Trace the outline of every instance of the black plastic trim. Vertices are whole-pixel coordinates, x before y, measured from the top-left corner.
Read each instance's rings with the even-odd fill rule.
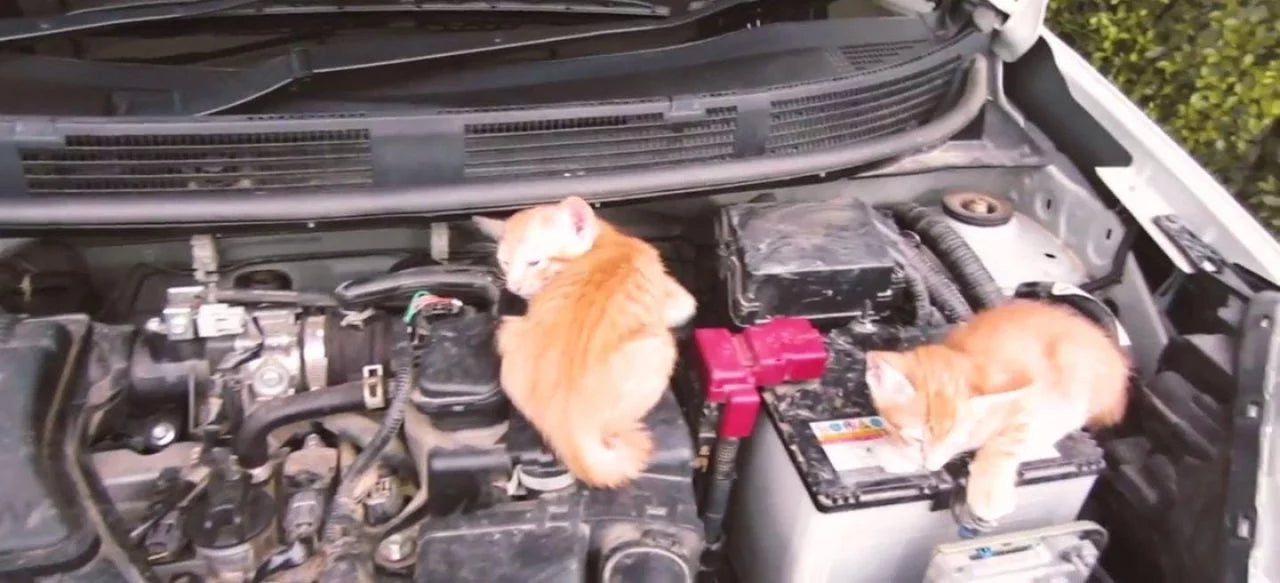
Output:
[[[1222,582],[1229,583],[1249,581],[1249,559],[1255,540],[1258,520],[1256,504],[1261,448],[1260,439],[1268,385],[1280,363],[1280,345],[1275,342],[1276,327],[1280,322],[1280,292],[1264,291],[1255,295],[1250,302],[1244,318],[1237,352],[1236,385],[1229,438],[1230,461],[1226,478],[1224,516],[1220,526],[1223,530],[1222,565]]]
[[[988,99],[988,60],[980,55],[973,59],[963,93],[954,108],[928,123],[909,130],[832,149],[785,156],[725,160],[668,169],[619,172],[609,174],[382,189],[340,190],[264,195],[256,193],[199,193],[175,195],[54,195],[0,200],[0,227],[90,227],[168,224],[242,224],[256,222],[310,221],[503,210],[558,200],[568,193],[581,193],[592,201],[622,200],[788,179],[845,169],[889,158],[940,143],[961,130],[977,116]]]

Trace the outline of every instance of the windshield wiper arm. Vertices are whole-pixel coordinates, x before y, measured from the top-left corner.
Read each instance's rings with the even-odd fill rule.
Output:
[[[144,22],[194,17],[238,8],[261,2],[263,0],[198,0],[184,3],[157,4],[153,2],[123,5],[109,9],[82,11],[58,16],[9,19],[0,20],[0,43],[9,42]]]

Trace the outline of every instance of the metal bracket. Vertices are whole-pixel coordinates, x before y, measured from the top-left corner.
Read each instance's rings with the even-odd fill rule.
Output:
[[[986,5],[974,11],[975,23],[984,29],[990,28],[998,31],[993,40],[993,49],[997,56],[1007,62],[1015,61],[1028,51],[1040,37],[1044,27],[1045,17],[1049,0],[986,0]],[[989,12],[993,9],[1003,15],[1002,20]]]
[[[219,261],[217,250],[213,236],[208,234],[198,234],[192,236],[190,240],[194,278],[197,282],[208,284],[216,283],[218,279]]]
[[[384,408],[386,405],[386,397],[383,368],[381,364],[375,364],[373,365],[367,365],[362,368],[362,381],[364,389],[363,394],[366,407],[371,410]]]

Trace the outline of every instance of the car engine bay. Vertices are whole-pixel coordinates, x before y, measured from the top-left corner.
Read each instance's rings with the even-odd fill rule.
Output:
[[[685,350],[671,390],[646,419],[657,443],[652,465],[637,482],[616,491],[586,489],[576,483],[502,394],[492,336],[501,316],[521,312],[523,302],[504,291],[490,242],[468,219],[358,230],[281,233],[33,240],[7,254],[13,281],[26,282],[25,295],[5,296],[7,309],[33,314],[28,320],[6,315],[5,351],[26,346],[46,370],[70,364],[77,349],[87,364],[70,382],[86,392],[64,406],[77,410],[88,472],[100,494],[95,512],[125,534],[120,544],[164,581],[491,580],[691,581],[708,572],[748,580],[921,580],[935,546],[955,540],[964,518],[947,508],[963,488],[963,470],[890,478],[836,457],[814,428],[874,417],[860,380],[860,352],[919,343],[1009,295],[1063,300],[1114,329],[1141,366],[1144,357],[1112,314],[1144,313],[1152,297],[1141,290],[1119,293],[1109,280],[1115,258],[1127,252],[1122,224],[1068,174],[1052,166],[982,174],[960,170],[854,179],[833,196],[809,187],[600,208],[601,216],[657,245],[673,272],[701,303],[693,326],[676,332]],[[1057,457],[1023,467],[1019,511],[998,533],[1073,525],[1106,461],[1095,437],[1081,433],[1062,443]],[[1096,561],[1106,530],[1093,526],[1052,533],[1081,554],[1081,569]],[[73,512],[52,523],[48,548],[73,549],[87,518]],[[45,462],[27,456],[32,495],[67,494]],[[18,422],[36,403],[8,410],[7,432],[43,442],[47,428]],[[882,570],[868,569],[867,556],[881,556]],[[72,564],[79,554],[45,556]]]
[[[658,247],[670,271],[699,301],[695,321],[675,332],[682,354],[669,390],[645,420],[656,441],[651,465],[638,480],[615,491],[578,485],[502,392],[493,337],[502,317],[522,313],[524,303],[504,290],[492,241],[465,215],[212,229],[88,229],[0,242],[0,438],[5,444],[6,520],[0,522],[0,579],[21,581],[136,580],[175,582],[359,581],[1079,581],[1204,580],[1222,561],[1211,531],[1229,509],[1222,484],[1243,392],[1261,373],[1233,363],[1235,352],[1266,344],[1267,307],[1247,299],[1265,284],[1218,271],[1186,275],[1168,267],[1121,206],[1110,203],[1040,132],[997,102],[985,105],[977,124],[940,146],[825,180],[599,205],[599,216]],[[1097,433],[1077,432],[1019,470],[1017,512],[997,525],[977,524],[963,508],[967,458],[934,473],[888,474],[856,444],[883,435],[863,381],[865,352],[918,345],[1011,296],[1066,303],[1114,334],[1135,364],[1130,412],[1122,426]]]

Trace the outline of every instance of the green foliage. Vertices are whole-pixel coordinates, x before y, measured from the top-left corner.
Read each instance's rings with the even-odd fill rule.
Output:
[[[1050,0],[1048,26],[1084,55],[1181,143],[1211,172],[1274,229],[1280,231],[1280,3],[1275,0]]]

